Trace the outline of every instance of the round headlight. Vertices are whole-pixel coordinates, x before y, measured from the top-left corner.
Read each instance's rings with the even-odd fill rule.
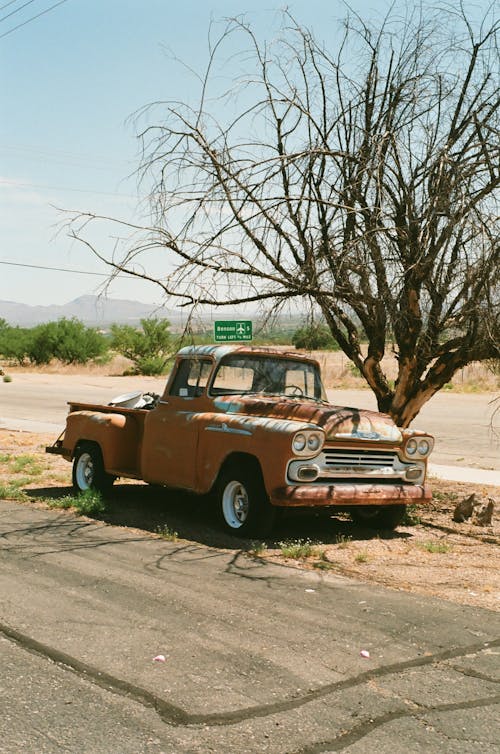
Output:
[[[307,445],[309,450],[314,451],[318,450],[320,446],[321,442],[320,436],[317,434],[310,434],[307,441]]]
[[[417,452],[418,446],[416,439],[412,438],[407,442],[406,447],[406,453],[409,455],[413,455]]]
[[[424,439],[423,439],[418,442],[418,451],[420,455],[425,456],[430,452],[430,445],[428,441]]]
[[[306,446],[306,438],[304,434],[298,432],[293,439],[292,443],[293,451],[300,452],[304,450]]]

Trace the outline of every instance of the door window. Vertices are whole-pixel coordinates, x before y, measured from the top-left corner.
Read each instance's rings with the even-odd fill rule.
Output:
[[[208,360],[194,359],[185,359],[180,362],[172,385],[170,391],[170,395],[182,397],[195,397],[199,396],[203,393],[212,370],[212,362]]]

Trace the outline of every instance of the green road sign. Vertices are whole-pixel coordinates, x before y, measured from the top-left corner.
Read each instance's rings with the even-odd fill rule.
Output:
[[[244,341],[248,341],[252,340],[252,321],[214,321],[214,336],[216,342]]]

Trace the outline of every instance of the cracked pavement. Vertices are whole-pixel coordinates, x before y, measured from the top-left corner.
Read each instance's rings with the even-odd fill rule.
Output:
[[[0,753],[69,752],[95,754],[269,752],[277,754],[420,752],[500,752],[500,620],[497,613],[377,587],[334,575],[300,571],[251,559],[242,552],[215,548],[188,541],[169,542],[132,530],[3,501],[0,505]],[[360,650],[370,651],[369,659],[360,656]],[[161,652],[166,662],[152,661]]]

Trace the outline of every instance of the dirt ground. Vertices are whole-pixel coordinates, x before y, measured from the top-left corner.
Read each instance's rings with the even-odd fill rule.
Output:
[[[397,589],[435,596],[458,603],[499,610],[500,589],[500,488],[435,480],[433,484],[433,502],[428,506],[411,507],[406,523],[395,531],[377,535],[365,528],[354,525],[346,515],[285,515],[278,525],[274,539],[263,543],[237,539],[220,532],[215,513],[206,500],[134,482],[116,483],[105,512],[98,517],[105,522],[137,529],[159,536],[189,540],[218,548],[246,551],[249,557],[257,557],[315,570],[319,573],[345,575]],[[15,499],[26,505],[53,507],[59,497],[71,494],[71,466],[61,458],[45,454],[44,448],[55,440],[53,436],[0,429],[0,498]],[[474,492],[478,500],[495,499],[495,509],[491,526],[480,526],[473,522],[453,523],[452,514],[456,503]],[[297,551],[291,555],[283,554],[290,545]]]

